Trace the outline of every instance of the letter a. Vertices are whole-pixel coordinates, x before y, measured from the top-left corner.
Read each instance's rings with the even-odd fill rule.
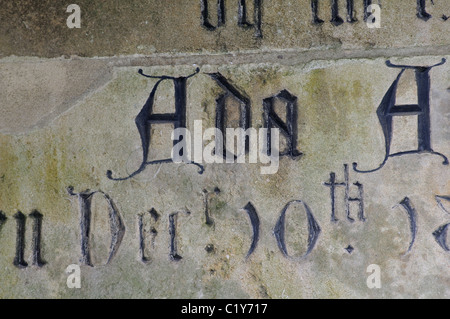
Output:
[[[67,8],[66,12],[68,13],[72,13],[67,19],[66,21],[67,27],[71,29],[76,28],[81,28],[81,12],[80,7],[76,4],[70,4]]]
[[[375,264],[372,264],[367,267],[367,272],[372,274],[368,276],[367,281],[368,282],[366,282],[369,289],[373,289],[375,288],[380,289],[381,287],[381,267]]]

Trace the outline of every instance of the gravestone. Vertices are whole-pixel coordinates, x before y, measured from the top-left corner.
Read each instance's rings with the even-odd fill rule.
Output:
[[[5,3],[0,18],[0,298],[450,298],[450,244],[447,238],[450,222],[450,20],[449,1],[292,0],[98,1],[79,0],[75,3],[24,0]]]

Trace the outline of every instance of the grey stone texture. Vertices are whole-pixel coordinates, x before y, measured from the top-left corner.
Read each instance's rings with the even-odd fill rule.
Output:
[[[255,27],[239,27],[238,1],[225,1],[226,23],[212,31],[202,26],[201,1],[164,0],[102,1],[76,1],[81,9],[81,29],[69,29],[66,24],[68,3],[57,1],[8,1],[2,6],[0,29],[0,211],[0,298],[442,298],[450,298],[450,254],[446,249],[446,226],[450,221],[450,168],[443,158],[450,155],[450,21],[443,19],[450,11],[447,1],[427,2],[427,10],[433,17],[426,21],[417,17],[417,1],[381,1],[381,28],[369,29],[363,19],[363,1],[355,1],[356,22],[333,26],[328,1],[319,1],[319,15],[325,22],[313,25],[310,0],[262,1],[261,37],[255,36]],[[299,158],[281,157],[276,174],[261,174],[262,163],[202,163],[205,171],[200,175],[198,165],[163,163],[148,165],[138,174],[124,181],[111,180],[106,174],[110,169],[113,177],[126,177],[138,169],[142,161],[142,143],[135,120],[159,80],[140,75],[184,77],[198,69],[199,73],[186,80],[186,127],[194,134],[195,121],[202,121],[203,131],[216,125],[217,100],[227,91],[210,75],[219,73],[250,102],[250,126],[256,129],[264,127],[264,101],[285,90],[296,97]],[[418,129],[420,112],[393,117],[391,152],[403,155],[388,158],[384,166],[371,174],[354,171],[378,168],[386,156],[385,136],[377,110],[402,69],[389,67],[387,60],[396,65],[431,66],[440,63],[444,58],[447,62],[430,70],[430,90],[418,95],[430,97],[430,149],[420,149],[424,142]],[[149,160],[171,158],[171,124],[153,124]],[[396,103],[402,105],[419,104],[415,69],[405,69],[398,83]],[[173,113],[175,104],[173,80],[161,81],[155,92],[154,113]],[[83,206],[75,193],[92,194],[89,242],[92,266],[83,264]],[[81,288],[68,288],[66,268],[72,264],[81,266]],[[231,98],[226,101],[228,125],[235,127],[239,120],[238,103]],[[369,288],[367,268],[374,264],[381,268],[381,288]],[[255,235],[248,212],[250,202],[257,214],[259,236],[254,251],[247,257]],[[285,207],[285,250],[281,248],[276,226]],[[24,247],[18,244],[20,219],[14,217],[19,210],[25,215]],[[331,173],[335,173],[335,222],[332,218]],[[350,200],[348,208],[352,222],[346,215],[346,166],[348,171],[348,197],[364,201]],[[274,110],[286,122],[285,105],[278,101]],[[210,23],[217,23],[215,1],[210,1]],[[41,247],[43,265],[33,265],[37,247]],[[21,248],[28,267],[14,265]],[[315,221],[317,240],[311,243],[311,216]],[[248,2],[248,20],[254,24],[252,0]],[[40,246],[36,236],[39,217],[33,211],[41,213]],[[346,20],[345,1],[339,1],[341,17]],[[181,260],[169,255],[175,249]],[[359,217],[361,203],[365,220]]]

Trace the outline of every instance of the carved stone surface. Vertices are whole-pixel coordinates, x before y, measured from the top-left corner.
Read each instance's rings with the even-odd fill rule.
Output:
[[[187,52],[192,53],[226,52],[238,50],[299,49],[360,49],[365,50],[374,49],[448,45],[448,34],[450,30],[450,21],[443,18],[450,16],[450,6],[446,0],[434,1],[434,5],[429,1],[422,0],[425,10],[418,10],[417,0],[400,1],[336,0],[226,0],[201,0],[181,1],[137,0],[108,4],[102,1],[76,0],[82,12],[81,29],[68,29],[66,25],[68,2],[61,0],[49,0],[37,2],[28,0],[4,3],[0,24],[0,56],[18,55],[23,56],[35,55],[48,57],[71,56],[116,56],[120,55]],[[381,4],[382,14],[381,19],[382,29],[371,29],[366,27],[364,9],[369,2]],[[420,11],[424,11],[433,16],[427,19],[416,17]],[[349,18],[347,2],[353,2],[353,14]],[[218,3],[224,2],[222,10],[218,8]],[[255,3],[260,6],[261,10],[255,10]],[[204,10],[205,1],[209,6]]]
[[[448,159],[450,155],[450,23],[441,16],[450,14],[450,6],[440,0],[421,8],[421,1],[381,1],[382,28],[367,28],[362,9],[369,1],[338,1],[338,11],[327,2],[303,1],[135,1],[107,5],[100,1],[80,1],[82,28],[67,29],[65,3],[20,1],[7,4],[3,13],[11,23],[0,18],[0,245],[0,297],[267,298],[323,298],[450,297],[450,243],[447,234],[450,221],[450,177]],[[274,173],[262,173],[273,163],[249,162],[253,143],[250,136],[244,140],[245,163],[237,163],[239,154],[222,143],[212,144],[216,137],[203,135],[207,129],[250,128],[262,135],[264,128],[279,128],[279,162]],[[173,163],[171,149],[185,138],[170,138],[174,128],[188,128],[192,144],[178,153],[186,162]],[[68,265],[80,265],[81,289],[67,287]],[[368,266],[377,264],[381,270],[381,288],[370,288]],[[274,155],[272,132],[264,145]],[[214,164],[206,160],[210,154],[216,155]]]

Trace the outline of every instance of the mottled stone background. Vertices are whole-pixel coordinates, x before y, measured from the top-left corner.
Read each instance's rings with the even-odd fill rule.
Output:
[[[0,209],[8,219],[0,225],[0,297],[55,298],[116,297],[151,298],[450,298],[450,253],[437,244],[432,232],[450,222],[450,169],[439,156],[427,153],[391,157],[381,170],[365,175],[351,170],[353,161],[362,169],[377,168],[385,156],[384,136],[375,111],[400,70],[386,67],[386,59],[398,64],[429,66],[446,58],[448,62],[430,71],[431,138],[433,150],[450,157],[450,22],[441,17],[450,14],[449,3],[436,0],[426,8],[433,17],[426,22],[416,17],[416,1],[382,1],[382,28],[368,29],[362,18],[362,1],[355,1],[357,23],[332,26],[327,2],[320,1],[322,25],[312,25],[310,1],[276,0],[263,2],[262,38],[254,38],[254,30],[237,27],[237,1],[226,1],[226,24],[213,32],[201,27],[200,1],[165,0],[105,1],[77,1],[81,9],[81,29],[69,29],[66,25],[68,2],[58,1],[3,1],[0,19]],[[202,120],[204,130],[215,125],[216,99],[224,92],[208,74],[219,72],[251,100],[251,127],[263,127],[263,99],[287,90],[298,98],[298,150],[304,154],[300,159],[281,158],[277,174],[260,175],[261,164],[206,164],[202,175],[194,165],[168,163],[148,166],[142,173],[127,181],[111,181],[105,173],[111,169],[114,176],[125,177],[139,167],[142,154],[140,137],[134,121],[157,81],[137,74],[139,69],[150,75],[186,76],[199,67],[201,72],[187,81],[187,128],[193,129],[194,120]],[[116,205],[125,225],[125,236],[115,257],[106,265],[111,240],[107,206],[100,194],[94,195],[91,240],[93,267],[81,265],[81,289],[68,289],[66,266],[80,263],[80,215],[77,198],[66,191],[71,185],[76,193],[89,190],[106,192]],[[29,215],[35,209],[43,215],[41,252],[46,263],[43,267],[31,266],[33,219],[26,219],[25,259],[30,265],[22,270],[13,265],[16,249],[16,211]],[[344,188],[337,188],[337,223],[332,223],[330,189],[324,185],[334,171],[338,182],[344,181],[344,163],[350,166],[351,197],[357,196],[356,181],[364,186],[365,223],[357,219],[358,203],[349,205],[354,223],[345,220]],[[285,204],[298,199],[307,204],[321,229],[315,248],[304,259],[308,238],[308,223],[304,206],[292,204],[286,214],[286,245],[291,258],[284,257],[272,232]],[[392,151],[417,149],[417,116],[395,117]],[[171,157],[171,125],[155,125],[150,157],[156,159]],[[399,84],[398,104],[417,104],[414,71],[407,69]],[[165,80],[156,93],[155,112],[174,112],[173,84]],[[244,207],[251,201],[261,221],[260,238],[255,250],[247,259],[253,231]],[[169,259],[169,214],[179,211],[176,237],[181,261]],[[410,252],[411,232],[407,213],[399,203],[407,197],[417,213],[417,234]],[[368,289],[366,268],[373,263],[381,266],[381,289]],[[138,217],[143,214],[147,262],[141,262]],[[210,196],[208,208],[215,225],[206,225],[203,189],[213,193],[217,186],[221,192]],[[147,212],[154,208],[160,216],[156,224]],[[236,118],[236,109],[230,104],[229,118]],[[340,0],[341,16],[345,19],[345,2]],[[351,245],[354,249],[350,254],[345,248]]]

